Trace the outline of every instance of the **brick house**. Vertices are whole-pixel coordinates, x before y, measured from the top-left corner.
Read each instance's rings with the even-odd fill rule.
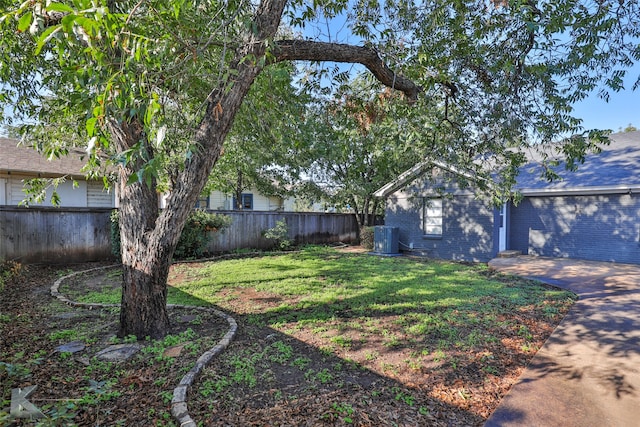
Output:
[[[422,162],[376,192],[376,196],[387,198],[385,225],[399,228],[400,250],[407,252],[416,252],[430,257],[466,261],[488,261],[503,250],[517,250],[524,254],[640,264],[640,152],[640,131],[611,134],[610,143],[600,154],[590,154],[576,172],[567,172],[561,164],[557,170],[563,179],[550,183],[540,178],[540,166],[534,162],[521,168],[516,187],[524,197],[517,205],[509,203],[499,209],[478,198],[471,189],[462,190],[455,185],[455,180],[446,180],[458,172],[438,162]]]

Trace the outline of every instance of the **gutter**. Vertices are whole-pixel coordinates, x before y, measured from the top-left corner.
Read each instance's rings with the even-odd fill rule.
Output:
[[[523,196],[528,197],[550,196],[589,195],[618,194],[625,194],[640,193],[640,185],[617,185],[612,186],[577,187],[569,188],[557,188],[535,189],[528,188],[521,189],[517,189]]]

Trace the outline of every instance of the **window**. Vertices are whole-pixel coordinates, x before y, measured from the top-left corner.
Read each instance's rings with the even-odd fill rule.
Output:
[[[208,209],[209,205],[209,196],[207,195],[201,195],[196,203],[195,209]]]
[[[423,202],[423,231],[425,236],[441,237],[443,232],[443,206],[441,198],[425,198]]]
[[[253,208],[253,194],[249,193],[245,193],[241,194],[241,209],[246,210],[252,210]],[[233,205],[235,210],[238,210],[239,208],[236,197],[233,200]]]

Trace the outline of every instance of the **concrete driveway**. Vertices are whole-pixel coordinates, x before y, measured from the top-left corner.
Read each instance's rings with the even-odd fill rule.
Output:
[[[580,298],[534,358],[521,377],[484,426],[545,426],[579,427],[594,426],[631,427],[640,426],[640,266],[586,261],[519,256],[514,258],[497,258],[489,263],[490,267],[505,273],[537,279],[575,292]]]

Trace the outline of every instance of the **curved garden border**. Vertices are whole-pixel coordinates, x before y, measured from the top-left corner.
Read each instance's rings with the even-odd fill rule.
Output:
[[[188,412],[187,401],[188,390],[199,374],[215,356],[224,350],[232,341],[237,331],[237,323],[235,319],[229,315],[213,308],[172,304],[168,304],[167,308],[184,308],[193,309],[211,312],[227,321],[229,325],[228,331],[218,343],[199,357],[189,372],[185,374],[178,385],[173,391],[173,397],[171,403],[171,413],[181,427],[197,427],[196,423],[190,416]],[[119,307],[119,304],[88,303],[80,302],[71,300],[59,291],[60,285],[67,279],[80,274],[99,270],[120,267],[120,265],[111,265],[74,272],[57,279],[50,288],[51,295],[66,304],[77,307],[98,308]],[[211,259],[202,261],[210,261]]]

